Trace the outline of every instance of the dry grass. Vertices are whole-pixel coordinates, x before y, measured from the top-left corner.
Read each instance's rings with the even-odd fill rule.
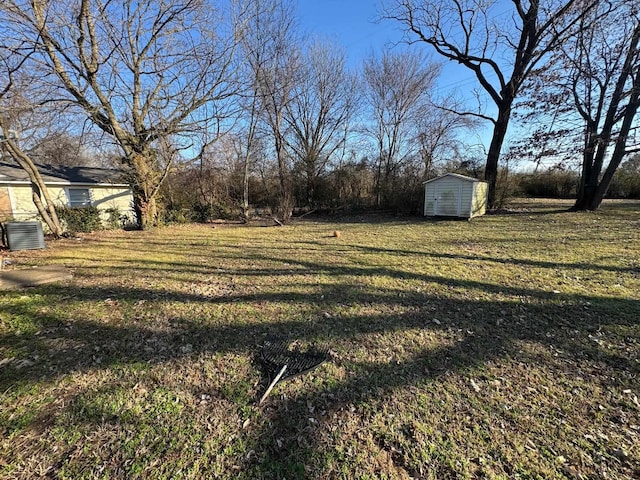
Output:
[[[509,214],[482,217],[471,222],[364,217],[323,221],[304,221],[283,228],[183,226],[148,232],[108,232],[53,244],[45,251],[11,255],[18,265],[62,264],[74,270],[72,282],[6,293],[0,298],[0,477],[5,478],[322,478],[597,478],[628,479],[640,477],[640,240],[640,203],[608,203],[597,213],[561,213],[562,204],[537,203],[517,204]],[[333,360],[311,373],[278,385],[262,408],[255,404],[268,383],[254,357],[262,340],[274,336],[330,348]]]

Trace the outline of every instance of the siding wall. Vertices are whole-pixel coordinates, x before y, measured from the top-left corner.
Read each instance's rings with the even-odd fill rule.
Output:
[[[11,202],[9,194],[9,191],[7,187],[0,187],[0,222],[6,221],[12,217],[12,213]]]
[[[470,182],[462,180],[457,180],[461,186],[461,207],[459,216],[467,218],[471,218],[471,207],[473,200],[475,182]]]
[[[472,210],[471,217],[483,215],[486,213],[487,202],[488,188],[488,184],[484,182],[479,182],[475,184],[475,191],[473,199]]]
[[[425,185],[425,215],[458,216],[459,212],[461,216],[468,216],[469,208],[471,203],[472,191],[472,184],[456,178],[450,177],[444,177],[444,178],[431,182]]]
[[[92,187],[90,189],[93,203],[98,209],[103,211],[112,208],[117,208],[122,214],[133,218],[131,191],[127,188],[116,188]],[[37,210],[32,200],[32,192],[30,186],[11,186],[10,188],[14,200],[13,211],[13,217],[17,220],[21,221],[32,220],[38,220],[38,215]],[[53,202],[60,205],[68,205],[65,187],[49,187],[48,190]],[[108,216],[105,213],[104,218]]]

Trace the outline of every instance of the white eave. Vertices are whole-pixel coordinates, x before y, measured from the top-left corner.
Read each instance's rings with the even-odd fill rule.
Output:
[[[475,183],[478,182],[484,182],[478,179],[454,173],[447,173],[432,179],[427,180],[421,183],[424,184],[422,185],[429,183],[442,179],[446,177],[451,177],[455,178],[469,182]]]

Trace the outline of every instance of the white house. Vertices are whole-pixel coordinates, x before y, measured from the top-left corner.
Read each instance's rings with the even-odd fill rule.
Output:
[[[486,211],[488,187],[487,183],[474,178],[452,173],[448,173],[436,178],[423,182],[425,189],[424,216],[447,216],[467,218],[483,215]]]
[[[110,169],[87,167],[74,167],[43,165],[36,165],[53,201],[59,205],[72,207],[95,206],[102,213],[109,209],[116,209],[124,216],[134,219],[132,192],[129,185],[123,182],[118,171]],[[0,162],[0,223],[9,220],[23,221],[39,219],[38,213],[32,199],[31,183],[27,173],[16,164]],[[105,212],[104,219],[108,218]]]

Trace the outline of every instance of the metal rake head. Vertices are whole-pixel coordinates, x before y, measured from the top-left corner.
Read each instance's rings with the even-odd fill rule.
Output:
[[[260,357],[271,378],[271,382],[258,404],[262,404],[272,389],[279,381],[305,373],[319,366],[329,358],[328,350],[309,349],[303,350],[296,348],[291,348],[285,343],[277,341],[265,341],[261,351]]]
[[[316,349],[310,348],[303,350],[295,347],[291,348],[286,343],[274,341],[266,341],[263,346],[261,352],[261,359],[272,377],[280,371],[283,366],[287,366],[286,372],[282,375],[281,379],[290,378],[307,372],[317,367],[326,361],[329,357],[327,349]]]

